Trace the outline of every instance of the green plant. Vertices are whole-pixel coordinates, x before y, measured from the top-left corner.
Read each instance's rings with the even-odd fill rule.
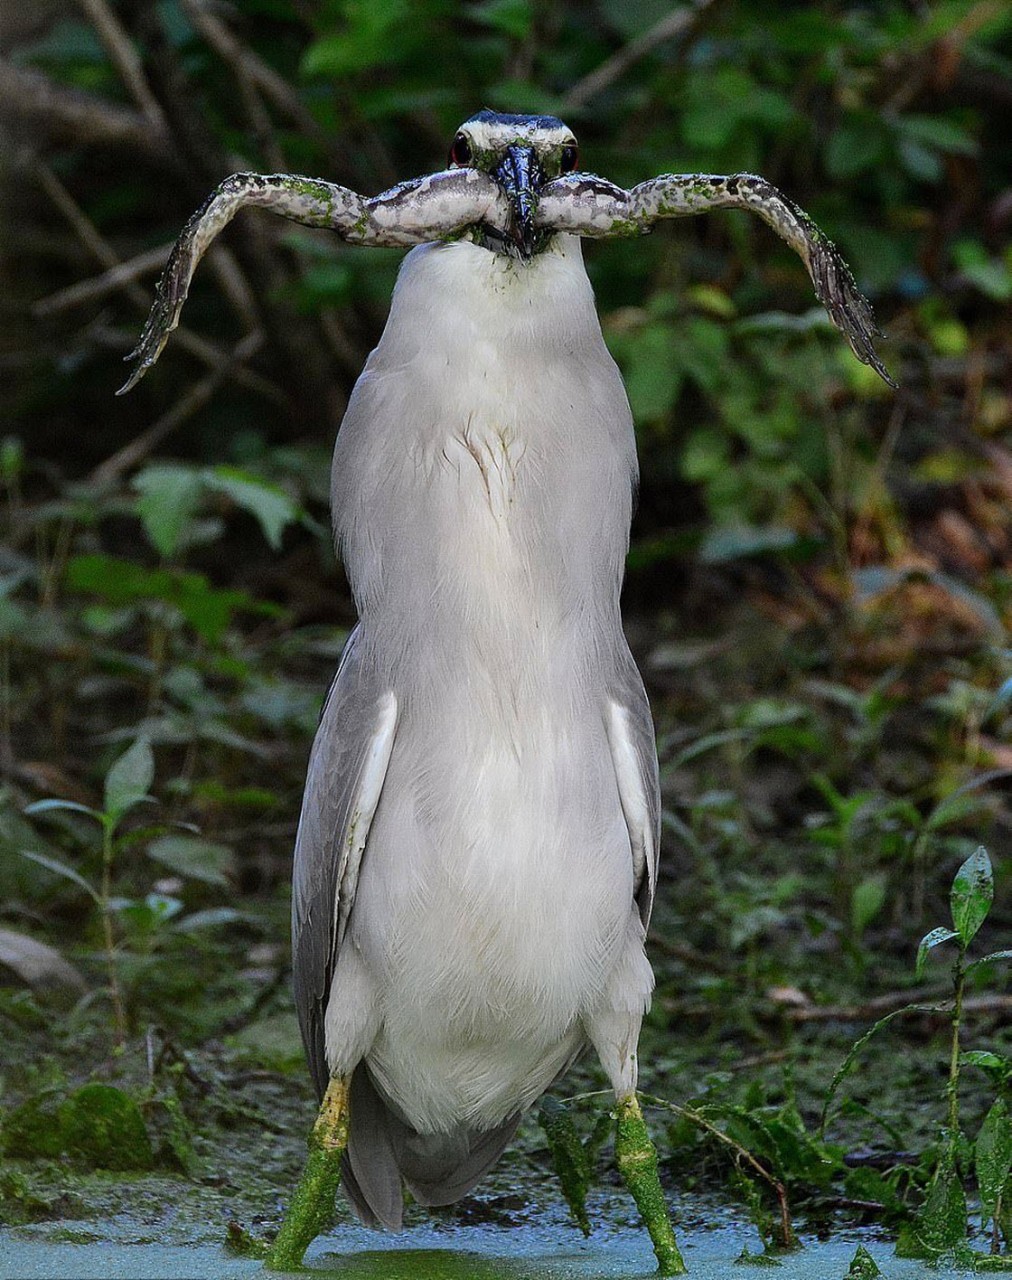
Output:
[[[57,799],[42,800],[28,807],[25,812],[34,815],[57,812],[81,813],[98,824],[101,834],[101,874],[97,887],[67,864],[49,856],[31,852],[22,855],[76,884],[90,896],[100,914],[110,999],[112,1004],[116,1038],[121,1043],[125,1040],[128,1028],[119,975],[114,921],[117,905],[112,896],[112,879],[120,825],[128,813],[142,803],[150,801],[149,790],[154,777],[154,760],[149,743],[141,737],[111,767],[105,777],[103,808],[97,809],[72,801]]]
[[[953,989],[949,1068],[946,1090],[947,1105],[942,1148],[922,1211],[901,1243],[904,1253],[933,1258],[949,1250],[965,1256],[967,1229],[966,1203],[960,1176],[968,1143],[960,1122],[960,1080],[965,1057],[961,1049],[962,1019],[967,977],[977,968],[1012,959],[1012,950],[1002,949],[967,962],[967,951],[991,910],[994,894],[993,870],[986,850],[981,846],[960,866],[953,881],[950,896],[951,926],[939,926],[926,934],[917,948],[916,976],[922,975],[930,952],[940,944],[955,943],[956,957],[952,967]],[[999,1096],[988,1111],[974,1146],[972,1162],[981,1199],[984,1226],[993,1222],[992,1252],[997,1255],[1004,1203],[1012,1192],[1012,1122],[1005,1099]]]
[[[123,821],[142,804],[155,802],[149,791],[154,778],[154,759],[149,741],[142,737],[115,760],[105,776],[102,809],[63,799],[46,799],[27,806],[27,815],[80,815],[98,825],[101,835],[100,870],[96,881],[49,852],[24,851],[22,856],[67,880],[90,896],[99,918],[107,983],[117,1043],[123,1044],[129,1031],[128,1007],[124,992],[124,972],[134,986],[159,949],[178,936],[192,940],[198,931],[238,921],[240,914],[234,907],[220,907],[186,913],[182,899],[157,890],[130,897],[115,892],[114,872],[119,858],[143,839],[148,857],[164,871],[211,885],[224,885],[233,861],[230,849],[188,833],[166,831],[164,827],[126,831]]]
[[[967,1244],[967,1207],[962,1178],[972,1165],[981,1201],[984,1227],[992,1223],[991,1252],[997,1257],[1002,1233],[1009,1239],[1007,1203],[1012,1193],[1012,1122],[1006,1098],[1012,1066],[1004,1056],[987,1051],[962,1052],[963,1013],[967,979],[975,971],[1012,958],[1012,950],[1004,949],[967,961],[967,951],[990,912],[994,896],[993,870],[986,850],[981,846],[958,868],[950,890],[951,926],[938,926],[924,935],[917,949],[915,976],[922,977],[931,951],[942,944],[955,943],[956,955],[952,968],[953,998],[942,1005],[906,1004],[878,1020],[853,1046],[834,1076],[825,1096],[820,1132],[824,1132],[831,1104],[839,1087],[871,1039],[894,1019],[913,1012],[946,1013],[949,1021],[950,1044],[945,1096],[946,1108],[941,1140],[922,1206],[901,1234],[898,1249],[904,1256],[934,1258],[949,1254],[970,1265],[976,1265],[979,1256]],[[981,1066],[996,1083],[998,1093],[971,1148],[960,1121],[960,1084],[963,1065]]]

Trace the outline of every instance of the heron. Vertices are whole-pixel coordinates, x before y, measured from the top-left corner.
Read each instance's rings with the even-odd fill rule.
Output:
[[[874,315],[834,246],[799,207],[757,175],[663,175],[627,190],[580,169],[576,135],[556,117],[482,111],[463,122],[452,141],[447,167],[368,198],[319,178],[241,173],[226,178],[188,222],[169,256],[124,392],[152,366],[176,325],[198,260],[236,212],[251,205],[335,233],[351,244],[407,247],[384,330],[352,392],[334,447],[332,525],[359,615],[325,702],[311,754],[293,861],[294,999],[320,1104],[305,1170],[267,1261],[293,1267],[330,1220],[338,1183],[361,1220],[400,1229],[405,1188],[425,1207],[454,1203],[474,1188],[500,1157],[524,1115],[589,1044],[595,1050],[615,1096],[616,1162],[647,1226],[662,1275],[684,1271],[637,1093],[639,1032],[654,982],[644,943],[658,881],[660,802],[655,735],[643,683],[622,630],[620,594],[638,472],[633,423],[621,376],[604,343],[580,240],[639,235],[661,220],[731,207],[755,212],[803,258],[819,298],[859,359],[892,383],[874,348]]]

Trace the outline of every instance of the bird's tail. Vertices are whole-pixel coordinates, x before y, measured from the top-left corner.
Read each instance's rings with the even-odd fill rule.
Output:
[[[494,1129],[481,1131],[462,1128],[449,1134],[421,1135],[394,1113],[377,1090],[363,1062],[354,1070],[350,1092],[350,1136],[342,1164],[341,1184],[356,1214],[368,1225],[399,1231],[402,1225],[402,1179],[417,1202],[426,1206],[448,1205],[462,1198],[482,1179],[514,1135],[521,1116],[513,1116]]]

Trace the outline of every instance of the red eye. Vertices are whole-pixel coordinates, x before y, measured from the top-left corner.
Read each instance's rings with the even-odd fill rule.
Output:
[[[450,165],[467,166],[472,158],[472,151],[468,139],[462,134],[458,134],[454,139],[450,150],[449,159]]]
[[[576,169],[579,158],[578,148],[576,144],[572,144],[564,147],[561,154],[561,173],[567,173],[572,172]]]

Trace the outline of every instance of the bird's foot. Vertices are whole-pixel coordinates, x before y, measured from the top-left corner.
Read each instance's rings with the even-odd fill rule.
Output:
[[[339,1184],[341,1159],[348,1140],[349,1111],[348,1106],[349,1080],[335,1077],[329,1083],[309,1140],[309,1155],[301,1179],[288,1208],[278,1236],[266,1252],[267,1269],[282,1271],[299,1270],[306,1250],[313,1239],[327,1228],[333,1219],[335,1195]]]
[[[615,1153],[619,1170],[626,1186],[632,1195],[650,1235],[658,1265],[658,1275],[673,1276],[685,1274],[687,1269],[678,1248],[658,1174],[657,1154],[645,1124],[637,1095],[633,1093],[619,1101],[615,1111],[616,1125]]]

